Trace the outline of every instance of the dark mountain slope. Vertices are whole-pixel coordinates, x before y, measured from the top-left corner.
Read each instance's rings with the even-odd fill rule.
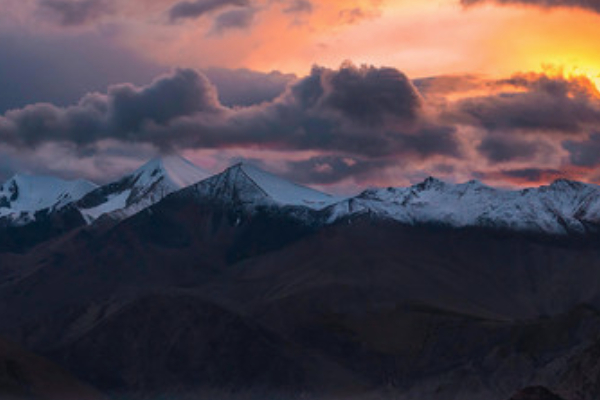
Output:
[[[0,219],[0,254],[9,252],[18,253],[26,253],[36,246],[43,243],[59,237],[77,228],[85,225],[85,221],[79,212],[73,206],[67,206],[58,210],[45,209],[40,211],[35,212],[35,219],[26,224],[20,225],[3,224]]]
[[[4,400],[108,400],[92,388],[81,383],[59,367],[45,359],[26,351],[13,343],[0,339],[0,398]]]
[[[83,229],[44,249],[38,248],[21,275],[0,287],[0,329],[16,340],[48,355],[81,377],[108,390],[132,392],[138,396],[173,390],[178,392],[257,385],[273,391],[289,388],[316,392],[393,389],[398,399],[469,400],[504,400],[520,388],[533,384],[551,385],[567,368],[566,361],[600,335],[598,311],[600,252],[591,242],[550,240],[531,236],[491,234],[485,231],[410,227],[393,222],[359,218],[324,227],[306,221],[318,221],[318,213],[302,211],[311,218],[296,219],[298,209],[261,206],[250,211],[236,202],[225,204],[187,189],[105,231]]]
[[[118,393],[135,397],[142,395],[184,394],[203,388],[217,388],[240,392],[265,388],[272,392],[291,393],[332,386],[337,382],[351,382],[352,378],[340,368],[308,353],[248,319],[214,304],[197,295],[184,292],[156,293],[138,298],[103,320],[83,336],[54,351],[54,358],[73,369],[81,378]]]
[[[274,250],[311,233],[316,229],[268,207],[251,213],[242,209],[220,206],[212,202],[191,201],[188,197],[171,196],[162,203],[115,226],[101,230],[86,228],[74,232],[19,259],[21,275],[11,276],[9,284],[0,287],[0,329],[37,349],[46,349],[50,344],[58,345],[76,314],[86,309],[89,304],[101,304],[114,298],[130,298],[157,289],[199,286],[225,273],[235,261]]]
[[[565,400],[543,387],[538,386],[536,387],[532,387],[526,388],[520,391],[513,396],[510,400]]]
[[[558,380],[557,385],[557,391],[569,400],[590,400],[597,399],[600,394],[600,336],[590,345],[583,348],[569,359],[565,371]]]
[[[600,248],[590,243],[547,240],[525,235],[501,235],[479,230],[464,229],[460,230],[426,227],[410,227],[392,222],[364,218],[323,228],[317,232],[282,249],[240,262],[233,270],[241,283],[231,293],[240,294],[241,303],[250,304],[278,302],[293,296],[314,296],[316,291],[322,291],[326,296],[344,291],[353,293],[356,298],[330,300],[339,310],[385,306],[394,306],[399,302],[417,303],[475,317],[502,320],[527,319],[559,314],[581,304],[598,304],[600,289]],[[328,291],[328,286],[341,289]],[[229,280],[226,285],[234,285]]]

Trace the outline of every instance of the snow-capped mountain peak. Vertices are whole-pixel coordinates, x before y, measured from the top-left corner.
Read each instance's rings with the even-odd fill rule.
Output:
[[[103,215],[110,214],[114,217],[120,219],[130,216],[161,200],[169,194],[205,179],[210,174],[182,157],[173,155],[169,155],[152,159],[130,174],[112,183],[101,187],[84,197],[77,205],[80,211],[87,221],[91,222]]]
[[[58,210],[70,203],[77,201],[93,190],[98,186],[86,180],[78,180],[68,181],[53,177],[17,174],[0,186],[0,218],[7,218],[14,224],[22,224],[34,221],[36,212],[46,209],[51,211]]]
[[[327,207],[341,200],[340,198],[291,182],[251,165],[244,163],[239,163],[230,167],[223,172],[195,185],[195,189],[198,195],[230,203],[238,203],[244,205],[267,205],[290,206],[302,206],[317,210]]]
[[[289,181],[248,164],[241,163],[236,166],[275,202],[284,205],[303,206],[315,209],[321,209],[334,203],[342,199],[333,196]]]
[[[183,188],[198,182],[198,181],[207,177],[208,173],[186,159],[182,157],[173,155],[166,155],[168,156],[159,157],[152,159],[131,174],[137,178],[136,184],[140,186],[145,186],[149,183],[151,183],[162,177],[169,185],[178,188]]]

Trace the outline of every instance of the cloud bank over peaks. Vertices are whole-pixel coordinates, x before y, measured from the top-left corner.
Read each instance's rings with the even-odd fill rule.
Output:
[[[110,87],[106,94],[92,93],[82,98],[77,105],[69,107],[57,107],[50,104],[37,104],[8,112],[0,120],[0,141],[17,147],[34,147],[45,142],[71,142],[82,146],[106,139],[153,144],[160,148],[215,148],[254,145],[290,150],[304,149],[338,151],[370,156],[403,154],[425,157],[436,154],[458,156],[458,148],[452,127],[439,127],[421,118],[422,99],[406,76],[397,70],[344,64],[338,71],[316,66],[309,76],[292,83],[284,93],[273,101],[242,108],[229,108],[220,103],[216,89],[205,76],[195,70],[181,69],[157,79],[148,86],[119,85]]]
[[[334,184],[351,178],[363,182],[382,177],[419,177],[437,172],[458,179],[480,176],[519,182],[538,176],[550,176],[535,171],[571,171],[592,179],[600,160],[593,150],[600,146],[596,127],[600,120],[600,96],[589,80],[581,77],[526,73],[503,79],[494,79],[471,76],[433,77],[413,82],[399,70],[387,67],[359,66],[346,62],[336,69],[315,66],[307,76],[300,78],[277,73],[263,74],[245,70],[207,70],[217,86],[204,74],[194,69],[177,69],[144,86],[126,84],[110,86],[105,93],[89,93],[73,106],[62,107],[47,103],[35,104],[7,112],[0,119],[0,147],[11,148],[13,152],[33,152],[51,146],[74,149],[75,157],[92,157],[105,151],[106,142],[154,148],[160,151],[201,152],[223,164],[226,157],[260,157],[283,166],[280,170],[303,183]],[[254,87],[248,81],[255,81],[252,100],[238,86]],[[223,88],[222,96],[216,86]]]
[[[174,73],[160,77],[148,86],[139,87],[129,84],[110,86],[106,94],[92,93],[85,96],[75,106],[59,107],[45,103],[31,105],[21,109],[8,111],[0,120],[0,138],[4,143],[19,147],[33,147],[50,142],[68,142],[80,145],[87,145],[105,139],[115,139],[125,141],[151,141],[145,134],[149,125],[165,125],[179,117],[196,113],[215,114],[223,111],[223,107],[218,103],[216,89],[205,77],[190,69],[178,69]]]

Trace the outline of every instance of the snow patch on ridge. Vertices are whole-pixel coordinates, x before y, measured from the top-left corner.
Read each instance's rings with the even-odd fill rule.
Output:
[[[98,186],[86,180],[65,181],[56,177],[24,175],[16,175],[0,186],[0,218],[8,218],[14,224],[18,225],[34,221],[36,212],[46,209],[53,211],[58,210],[75,201],[80,199]]]
[[[304,186],[296,184],[278,177],[255,167],[245,164],[239,164],[239,168],[260,188],[275,202],[284,205],[299,206],[303,206],[314,209],[322,209],[341,200],[342,199]]]
[[[223,172],[199,183],[192,188],[198,198],[208,199],[226,204],[233,204],[243,207],[250,208],[262,205],[289,206],[301,206],[316,210],[321,210],[341,200],[342,199],[288,181],[252,166],[240,163],[227,169]]]
[[[519,190],[506,190],[493,188],[476,181],[459,184],[449,184],[433,178],[429,178],[421,183],[410,187],[368,190],[353,198],[339,203],[330,208],[329,222],[333,222],[346,216],[367,213],[413,225],[427,223],[440,224],[455,227],[484,227],[554,234],[585,233],[589,227],[600,223],[600,186],[563,180],[559,180],[548,186]]]
[[[110,215],[117,219],[126,218],[158,202],[169,194],[205,179],[209,174],[205,171],[184,158],[171,155],[151,160],[132,173],[115,182],[104,186],[89,194],[78,203],[78,208],[89,224],[103,215]]]

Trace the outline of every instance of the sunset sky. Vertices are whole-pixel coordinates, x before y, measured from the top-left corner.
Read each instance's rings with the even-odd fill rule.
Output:
[[[214,173],[236,161],[245,160],[292,179],[338,193],[349,193],[367,186],[404,186],[432,175],[455,183],[475,179],[497,186],[533,186],[564,178],[600,183],[600,0],[326,0],[3,0],[0,25],[0,181],[17,172],[88,178],[104,184],[159,153],[178,152]]]

